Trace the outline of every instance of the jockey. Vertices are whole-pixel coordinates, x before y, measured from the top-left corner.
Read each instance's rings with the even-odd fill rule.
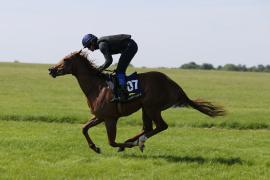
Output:
[[[119,97],[114,97],[112,101],[122,101],[120,102],[126,101],[127,97],[128,97],[128,93],[126,89],[126,78],[125,73],[127,68],[138,49],[138,47],[136,43],[132,38],[131,40],[131,35],[121,34],[117,35],[105,36],[98,38],[95,35],[91,34],[87,34],[83,37],[82,42],[83,46],[88,49],[92,51],[99,49],[103,54],[105,58],[105,63],[101,66],[99,68],[100,71],[102,71],[109,67],[112,64],[113,60],[112,55],[117,54],[121,54],[118,63],[116,70],[116,77],[117,77],[120,88]]]

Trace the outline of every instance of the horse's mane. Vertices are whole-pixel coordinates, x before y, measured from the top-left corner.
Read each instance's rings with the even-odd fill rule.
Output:
[[[76,51],[71,53],[70,56],[73,56],[78,55],[80,59],[81,59],[85,66],[89,68],[89,71],[93,72],[92,73],[97,75],[101,77],[106,77],[106,74],[99,70],[97,66],[94,62],[95,61],[88,58],[88,53],[84,51],[80,50],[81,51]]]

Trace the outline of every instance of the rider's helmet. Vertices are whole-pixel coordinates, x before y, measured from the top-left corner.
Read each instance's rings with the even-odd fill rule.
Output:
[[[87,34],[83,37],[82,42],[83,47],[88,47],[92,44],[96,44],[97,42],[97,37],[95,35],[91,34]]]

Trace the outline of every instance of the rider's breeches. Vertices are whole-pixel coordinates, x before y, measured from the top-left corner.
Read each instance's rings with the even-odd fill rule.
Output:
[[[128,43],[127,42],[127,47],[125,48],[121,54],[117,67],[116,71],[118,72],[125,73],[126,70],[129,64],[136,53],[138,49],[138,47],[135,41],[131,39],[130,39]]]

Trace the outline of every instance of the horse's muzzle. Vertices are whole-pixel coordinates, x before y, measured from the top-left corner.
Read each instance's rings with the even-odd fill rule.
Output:
[[[50,75],[54,78],[56,78],[57,74],[57,69],[55,68],[49,68],[48,71],[49,71],[49,75]]]

